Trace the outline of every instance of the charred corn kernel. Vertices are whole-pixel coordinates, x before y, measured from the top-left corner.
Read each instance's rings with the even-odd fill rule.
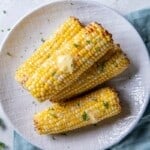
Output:
[[[49,58],[53,51],[55,51],[59,49],[59,47],[68,41],[79,32],[82,28],[83,27],[77,18],[73,17],[71,17],[64,22],[53,36],[52,38],[47,40],[33,53],[31,57],[26,60],[18,69],[15,77],[17,81],[24,85],[27,81],[41,65],[44,62]]]
[[[118,75],[124,71],[128,66],[129,65],[129,61],[127,57],[120,51],[116,52],[108,61],[100,63],[98,62],[96,63],[79,77],[77,80],[60,92],[55,95],[51,98],[52,101],[61,102],[59,101],[65,100],[69,98],[82,93],[83,92],[95,87],[96,86],[103,83],[103,82],[107,81],[112,78]]]
[[[68,131],[88,125],[97,123],[98,122],[105,119],[115,115],[119,114],[121,110],[121,108],[119,104],[119,99],[117,94],[113,89],[109,88],[103,88],[89,94],[85,96],[75,99],[72,100],[65,103],[57,104],[53,104],[50,108],[43,111],[39,113],[35,114],[34,119],[35,128],[39,134],[53,134],[62,133]]]
[[[61,46],[59,50],[54,52],[53,53],[50,58],[45,61],[40,67],[40,68],[36,70],[32,77],[25,83],[25,88],[29,90],[31,94],[35,97],[40,101],[45,101],[43,100],[49,99],[55,94],[69,85],[75,80],[86,70],[90,67],[99,59],[105,55],[108,51],[112,49],[113,45],[112,43],[113,43],[111,35],[100,25],[96,23],[91,23],[80,31],[77,35],[72,38],[73,39],[62,46]],[[90,47],[86,48],[87,44],[86,40],[90,40]],[[58,63],[61,62],[61,65]],[[68,60],[70,61],[65,61]]]

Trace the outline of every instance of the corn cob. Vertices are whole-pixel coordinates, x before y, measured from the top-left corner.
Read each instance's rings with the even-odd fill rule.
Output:
[[[112,49],[108,52],[100,59],[95,63],[101,64],[99,63],[103,63],[107,61],[117,52],[122,51],[119,44],[113,44],[113,45]],[[91,68],[93,67],[92,65]],[[89,69],[90,69],[90,68],[89,67]]]
[[[34,73],[37,68],[44,62],[45,62],[45,60],[49,58],[53,51],[55,51],[59,49],[59,47],[68,41],[80,31],[83,27],[77,18],[73,17],[71,17],[65,21],[64,24],[63,23],[54,35],[53,35],[52,39],[49,39],[44,42],[33,54],[30,58],[25,61],[19,68],[16,73],[15,79],[23,85],[27,82],[27,81]],[[65,37],[65,41],[64,39]]]
[[[90,67],[99,59],[105,55],[108,51],[112,49],[113,45],[112,43],[113,43],[111,36],[102,26],[97,24],[98,23],[91,23],[80,31],[77,35],[73,37],[71,41],[61,47],[60,47],[59,51],[54,51],[50,58],[45,61],[41,66],[25,84],[26,89],[28,89],[32,95],[38,99],[39,101],[43,101],[51,98],[51,96],[57,93],[64,88],[69,85],[75,80],[86,70]],[[62,62],[60,64],[65,64],[65,68],[63,65],[61,66],[60,67],[58,62],[61,60]]]
[[[123,53],[119,47],[118,47],[118,51],[117,49],[115,50],[119,52],[116,52],[108,61],[104,62],[99,61],[96,63],[79,77],[77,80],[63,90],[52,97],[51,100],[52,101],[61,102],[59,101],[65,100],[73,96],[77,95],[94,87],[118,75],[124,71],[128,66],[129,65],[129,61],[128,59]]]
[[[119,104],[119,99],[117,94],[113,89],[109,88],[103,88],[89,94],[85,96],[69,101],[65,103],[58,104],[58,103],[52,105],[52,107],[34,115],[34,121],[35,127],[38,133],[41,134],[55,134],[64,132],[68,131],[88,125],[97,123],[100,121],[120,113],[121,109],[120,105]]]

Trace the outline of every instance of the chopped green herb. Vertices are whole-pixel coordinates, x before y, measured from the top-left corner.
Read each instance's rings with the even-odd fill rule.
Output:
[[[78,102],[77,105],[80,106],[80,102]]]
[[[42,42],[46,42],[45,41],[42,37],[41,40]]]
[[[109,103],[107,101],[103,101],[103,104],[106,109],[110,108],[109,107]]]
[[[87,40],[86,43],[90,44],[92,42],[89,40]]]
[[[33,101],[32,104],[36,105],[35,101]]]
[[[95,98],[91,99],[94,101],[97,101],[97,99]]]
[[[73,5],[75,4],[71,3],[69,4]]]
[[[51,116],[55,118],[56,118],[58,117],[54,114],[50,113]]]
[[[1,28],[1,32],[4,32],[3,28],[2,30]]]
[[[104,68],[104,63],[101,63],[98,67],[99,71],[102,72],[103,72]]]
[[[75,43],[73,44],[75,48],[76,46],[76,48],[80,46],[79,45]]]
[[[3,10],[3,13],[6,14],[7,13],[6,10]]]
[[[52,76],[54,76],[56,72],[54,72],[53,71]]]
[[[40,36],[42,33],[43,32],[40,32]]]
[[[88,114],[84,111],[82,115],[82,119],[85,121],[88,121],[89,119],[89,118]]]
[[[5,143],[4,143],[0,141],[0,150],[4,150],[6,147]]]
[[[53,108],[48,108],[49,111],[54,110]]]
[[[71,67],[74,68],[74,64],[71,64]]]
[[[100,47],[96,47],[95,50],[98,51],[100,50]]]
[[[55,136],[51,136],[53,140],[56,140]]]
[[[12,29],[8,28],[7,31],[10,31]]]
[[[67,134],[65,133],[61,133],[61,135],[67,136]]]
[[[100,38],[95,39],[98,41],[100,41]]]
[[[8,56],[12,56],[12,53],[11,55],[8,51],[7,54]]]

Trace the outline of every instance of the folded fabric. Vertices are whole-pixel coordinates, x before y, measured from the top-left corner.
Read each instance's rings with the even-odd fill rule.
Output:
[[[13,149],[16,150],[42,150],[33,145],[28,142],[16,132],[14,130],[14,142]]]
[[[146,111],[141,119],[134,130],[118,144],[113,146],[110,150],[131,150],[129,149],[135,150],[139,149],[142,150],[146,150],[150,149],[150,140],[149,142],[150,134],[150,102],[149,104]],[[125,16],[133,25],[137,30],[143,39],[143,40],[145,43],[150,54],[150,9],[145,9],[143,10],[137,11],[127,15],[128,16]],[[14,150],[41,150],[29,143],[14,131]]]

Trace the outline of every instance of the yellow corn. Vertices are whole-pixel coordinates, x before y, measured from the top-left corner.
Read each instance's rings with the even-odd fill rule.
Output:
[[[90,24],[81,30],[77,35],[72,38],[73,39],[60,47],[59,51],[56,51],[52,53],[51,57],[44,62],[35,72],[31,78],[25,83],[25,88],[29,90],[31,94],[35,97],[40,101],[44,100],[49,99],[55,94],[69,85],[75,80],[86,70],[90,67],[99,59],[105,55],[108,51],[112,49],[113,45],[112,43],[113,43],[111,35],[100,25],[99,26],[96,22]],[[62,61],[61,64],[57,65],[60,60]],[[58,65],[62,65],[62,67],[60,66]],[[64,68],[64,70],[61,69]]]
[[[27,81],[33,75],[37,68],[39,68],[43,62],[44,62],[49,58],[53,51],[55,51],[59,49],[59,47],[68,41],[80,31],[83,27],[77,18],[73,17],[71,17],[64,22],[53,36],[52,39],[49,39],[47,40],[33,53],[31,57],[26,60],[18,69],[15,77],[17,81],[24,85]]]
[[[119,44],[113,44],[113,46],[111,50],[106,53],[103,57],[96,62],[96,63],[100,64],[98,63],[103,63],[107,61],[117,52],[122,51]],[[91,70],[92,68],[94,66],[91,66]],[[89,69],[90,69],[90,68],[89,67]]]
[[[119,104],[119,99],[117,94],[113,89],[109,88],[103,88],[89,94],[85,96],[69,101],[65,103],[57,104],[53,104],[50,108],[43,111],[39,113],[35,114],[34,119],[35,128],[39,134],[55,134],[64,132],[68,131],[88,125],[97,123],[100,121],[120,113],[121,109],[120,105]]]
[[[94,87],[116,76],[123,72],[128,66],[129,65],[129,61],[127,57],[123,53],[119,47],[115,50],[117,51],[109,60],[105,62],[101,62],[101,60],[96,63],[90,68],[85,72],[75,81],[69,86],[67,87],[63,90],[52,97],[51,100],[54,101],[58,102],[64,100],[65,100],[73,96],[77,95]]]

